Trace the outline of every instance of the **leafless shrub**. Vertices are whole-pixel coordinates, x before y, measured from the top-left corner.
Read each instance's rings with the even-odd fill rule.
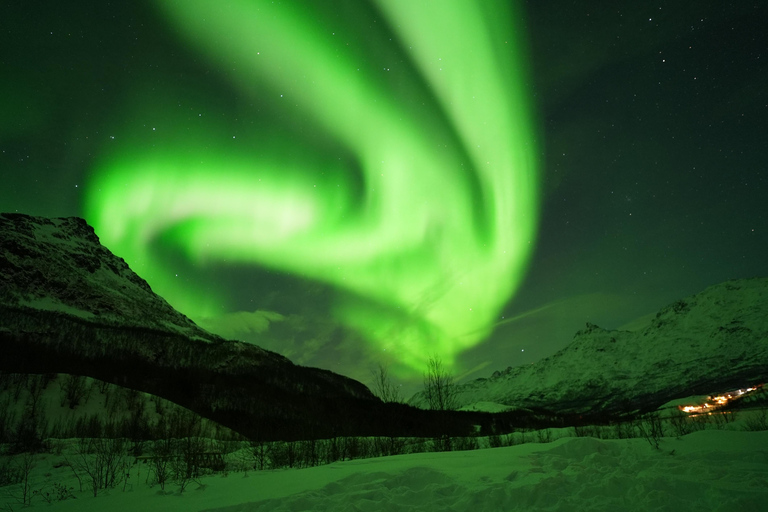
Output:
[[[378,437],[373,439],[373,456],[385,456],[398,455],[404,453],[405,447],[405,439],[392,436],[390,437]],[[448,451],[446,450],[434,450],[437,451]]]
[[[737,417],[737,414],[735,410],[724,410],[711,413],[711,416],[713,419],[717,429],[722,429],[727,425],[736,421]]]
[[[458,391],[455,384],[453,375],[444,367],[440,357],[433,356],[428,359],[427,369],[424,375],[424,395],[431,410],[454,410],[457,406]]]
[[[34,495],[31,483],[31,474],[36,465],[33,453],[26,452],[11,458],[5,469],[5,478],[9,479],[10,486],[5,489],[6,495],[25,507],[29,506]]]
[[[371,370],[373,381],[372,392],[384,402],[402,402],[403,400],[399,387],[393,383],[390,376],[388,367],[380,363],[376,369]]]
[[[765,409],[759,412],[755,411],[755,413],[747,417],[744,423],[744,430],[749,431],[761,431],[768,430],[768,410]]]
[[[171,468],[174,480],[177,484],[182,494],[190,482],[197,481],[201,474],[201,463],[207,447],[204,439],[196,437],[189,437],[177,440],[175,454],[171,458]]]
[[[76,408],[84,397],[86,393],[86,387],[84,377],[77,375],[66,375],[63,379],[61,390],[61,406],[68,405],[70,409]]]
[[[11,433],[12,451],[16,453],[29,452],[41,452],[45,446],[44,440],[48,430],[48,421],[43,411],[31,406],[28,403],[24,411],[15,428]]]
[[[504,446],[514,446],[520,444],[526,444],[528,441],[528,433],[523,429],[516,433],[510,433],[504,437]]]
[[[254,461],[254,469],[263,470],[267,467],[268,457],[268,443],[262,440],[249,441],[250,451]]]
[[[688,434],[696,430],[696,425],[689,416],[689,415],[684,412],[679,410],[674,410],[669,420],[669,423],[675,436],[679,438]]]
[[[432,438],[429,448],[429,451],[440,452],[446,452],[454,450],[454,439],[447,435]]]
[[[368,457],[370,451],[368,439],[355,437],[346,437],[342,439],[342,447],[343,459],[355,459]]]
[[[0,459],[0,487],[2,487],[19,484],[22,479],[21,471],[18,465],[12,457],[4,457]]]
[[[288,466],[285,444],[277,442],[268,443],[267,449],[268,465],[269,469],[278,469]]]
[[[72,457],[65,459],[67,464],[72,470],[80,485],[81,492],[84,478],[89,485],[94,497],[102,490],[113,488],[124,478],[127,465],[125,457],[126,452],[124,440],[119,438],[113,439],[105,438],[93,439],[81,438],[78,442],[75,453]]]
[[[536,432],[537,442],[540,443],[548,443],[552,442],[552,433],[550,429],[541,429]]]
[[[616,439],[626,439],[635,437],[635,431],[632,422],[628,421],[620,421],[612,424],[613,434]]]
[[[595,425],[574,425],[572,428],[573,432],[576,437],[585,437],[602,438],[602,435],[600,427]]]
[[[170,440],[167,442],[159,441],[154,444],[153,449],[153,457],[149,460],[149,464],[152,477],[151,485],[158,484],[161,490],[165,491],[165,485],[170,479],[172,474],[171,463],[171,458],[174,454],[172,448]]]
[[[660,445],[660,440],[664,435],[663,424],[660,415],[657,413],[650,413],[641,418],[636,421],[636,427],[644,439],[646,439],[653,448],[658,450]]]
[[[477,437],[472,436],[463,437],[455,438],[453,445],[453,449],[456,451],[460,451],[477,450],[479,447],[479,445]]]
[[[33,491],[33,495],[37,496],[50,505],[56,502],[63,501],[76,498],[73,487],[69,486],[56,482],[48,488]]]

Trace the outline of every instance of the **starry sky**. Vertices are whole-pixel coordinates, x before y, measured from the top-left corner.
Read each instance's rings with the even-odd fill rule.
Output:
[[[323,367],[367,382],[376,363],[387,364],[407,395],[421,384],[420,365],[436,353],[462,378],[482,377],[508,366],[530,364],[563,348],[586,321],[608,328],[635,328],[665,304],[727,279],[766,276],[768,65],[767,8],[757,2],[597,3],[548,0],[515,4],[488,1],[477,10],[458,0],[435,10],[426,2],[297,2],[195,1],[79,2],[77,8],[49,1],[0,6],[0,210],[48,216],[85,216],[105,243],[175,306],[208,329],[280,352],[299,364]]]

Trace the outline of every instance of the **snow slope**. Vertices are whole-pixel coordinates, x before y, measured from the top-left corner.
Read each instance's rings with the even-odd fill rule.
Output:
[[[707,394],[764,382],[768,376],[768,278],[756,278],[725,282],[663,308],[644,328],[636,331],[610,331],[591,324],[576,334],[572,342],[556,354],[531,365],[510,368],[487,379],[479,379],[460,386],[458,405],[468,407],[480,401],[519,407],[539,407],[559,412],[614,411],[657,406],[675,398],[697,394]],[[410,402],[418,405],[423,400],[417,394]]]
[[[67,511],[153,512],[194,511],[240,512],[319,511],[475,511],[627,511],[672,510],[676,512],[711,510],[764,510],[768,499],[768,432],[708,430],[677,438],[664,438],[658,451],[641,439],[607,440],[565,437],[548,444],[531,444],[466,452],[427,453],[342,462],[305,469],[252,472],[203,477],[198,488],[193,485],[184,493],[161,491],[144,483],[146,471],[136,465],[131,468],[131,477],[125,491],[117,489],[95,498],[76,491],[76,498],[50,504],[34,498],[32,510]],[[57,480],[74,486],[67,467],[55,467],[63,456],[48,455],[38,461],[35,488]],[[6,488],[0,488],[0,505],[13,503]]]
[[[81,218],[46,218],[14,213],[1,213],[0,218],[0,281],[3,285],[0,295],[0,306],[25,307],[41,310],[63,312],[92,322],[149,328],[209,341],[220,338],[200,328],[185,316],[175,310],[162,298],[154,293],[146,282],[131,270],[123,259],[116,256],[101,244],[93,229]]]

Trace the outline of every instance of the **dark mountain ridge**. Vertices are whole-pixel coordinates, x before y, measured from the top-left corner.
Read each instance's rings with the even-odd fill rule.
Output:
[[[58,373],[87,376],[163,397],[247,436],[263,440],[331,437],[341,435],[375,435],[430,436],[440,434],[462,435],[470,432],[478,424],[491,429],[489,415],[425,411],[401,404],[384,404],[359,382],[326,370],[297,366],[284,357],[251,344],[227,340],[203,330],[151,291],[150,286],[100,243],[92,228],[81,218],[48,219],[20,214],[0,214],[0,362],[0,371],[12,373]]]

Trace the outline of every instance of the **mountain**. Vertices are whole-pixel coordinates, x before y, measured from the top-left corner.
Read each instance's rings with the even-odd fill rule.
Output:
[[[426,411],[402,404],[381,402],[362,383],[326,370],[299,366],[279,354],[239,341],[226,340],[203,329],[171,307],[121,259],[102,246],[93,229],[81,218],[44,218],[15,213],[1,213],[0,218],[0,354],[0,373],[31,374],[62,374],[84,376],[164,398],[254,440],[318,439],[346,435],[379,436],[409,436],[466,435],[478,425],[484,430],[497,430],[510,422],[538,421],[535,417],[516,414],[498,418],[479,413]]]
[[[768,278],[755,278],[729,281],[708,288],[700,293],[675,302],[660,310],[645,328],[633,332],[604,329],[592,324],[576,333],[571,343],[556,354],[530,365],[508,368],[485,379],[478,379],[459,386],[457,399],[459,406],[468,406],[480,402],[490,402],[523,408],[541,408],[566,413],[619,412],[654,408],[670,400],[686,396],[724,391],[766,381],[768,377]],[[423,397],[418,393],[410,403],[423,404]]]
[[[46,218],[17,214],[0,214],[0,284],[0,304],[13,307],[25,307],[44,311],[61,312],[87,321],[117,326],[143,327],[207,341],[221,341],[219,337],[205,331],[170,306],[164,299],[153,293],[148,283],[133,272],[122,258],[118,258],[101,245],[93,229],[81,218]]]
[[[381,404],[363,384],[325,370],[296,366],[283,356],[246,343],[225,340],[200,328],[153,292],[147,282],[134,273],[125,262],[101,245],[93,229],[81,218],[46,218],[6,213],[0,215],[0,357],[0,371],[15,373],[59,373],[87,376],[164,397],[250,437],[265,438],[303,436],[310,432],[324,435],[347,429],[374,430],[370,423],[388,424]]]

